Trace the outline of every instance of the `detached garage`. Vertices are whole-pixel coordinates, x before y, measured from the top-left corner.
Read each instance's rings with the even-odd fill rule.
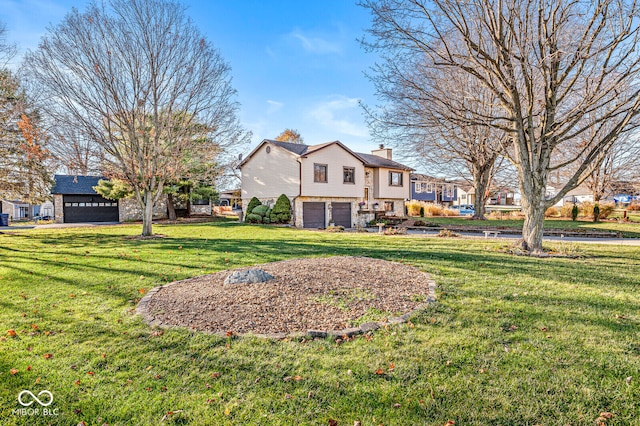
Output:
[[[97,185],[98,181],[106,178],[95,176],[81,176],[55,175],[55,184],[51,192],[54,196],[55,216],[55,222],[60,223],[105,222],[119,222],[119,212],[118,201],[106,199],[96,193],[93,187]]]

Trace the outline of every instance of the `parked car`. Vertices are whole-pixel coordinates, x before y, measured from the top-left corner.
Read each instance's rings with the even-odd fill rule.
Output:
[[[451,209],[458,211],[461,216],[470,215],[471,215],[475,214],[475,210],[473,205],[460,205],[456,206],[452,206]]]
[[[38,215],[33,218],[35,222],[37,222],[41,220],[46,221],[54,219],[49,215],[44,215],[42,216]]]

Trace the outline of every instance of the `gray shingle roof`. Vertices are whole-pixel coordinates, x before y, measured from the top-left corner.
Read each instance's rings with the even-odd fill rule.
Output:
[[[399,163],[376,155],[371,154],[359,153],[355,153],[364,160],[366,166],[373,167],[379,167],[396,169],[407,170],[414,170],[409,167]]]
[[[246,163],[257,150],[261,146],[266,142],[278,146],[291,152],[299,156],[304,156],[312,153],[332,144],[338,144],[353,155],[358,158],[369,167],[380,167],[404,170],[414,170],[414,169],[394,161],[385,158],[370,154],[358,153],[352,151],[347,147],[338,141],[329,142],[312,146],[308,145],[277,141],[268,139],[264,139],[261,144],[257,147],[240,163],[239,167]]]
[[[281,147],[298,155],[302,155],[306,153],[309,147],[308,145],[277,141],[273,140],[266,140],[270,143]]]
[[[93,187],[97,185],[99,180],[105,180],[105,177],[93,176],[56,175],[54,176],[55,184],[50,192],[53,194],[64,194],[87,195],[92,195],[97,194]]]

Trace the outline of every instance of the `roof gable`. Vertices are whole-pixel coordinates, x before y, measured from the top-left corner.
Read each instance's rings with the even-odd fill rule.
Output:
[[[263,146],[267,143],[279,147],[288,151],[299,157],[307,156],[330,146],[336,145],[340,147],[349,154],[361,161],[365,166],[377,168],[381,167],[386,168],[412,171],[414,169],[394,161],[385,158],[370,154],[358,153],[353,151],[339,141],[335,141],[314,145],[309,145],[278,141],[268,139],[264,139],[237,167],[240,168]]]
[[[93,187],[97,185],[99,180],[106,180],[106,177],[97,176],[65,175],[54,175],[55,184],[51,191],[52,194],[79,195],[95,195],[97,194]]]

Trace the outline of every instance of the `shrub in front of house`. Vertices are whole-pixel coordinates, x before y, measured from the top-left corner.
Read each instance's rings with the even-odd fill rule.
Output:
[[[291,209],[291,205],[290,201],[286,195],[282,193],[278,198],[270,214],[270,219],[271,223],[289,223],[291,219],[292,214]]]
[[[557,207],[553,206],[550,206],[545,212],[545,217],[549,218],[552,217],[559,217],[561,213],[559,209]]]
[[[609,217],[613,212],[615,208],[615,204],[612,202],[598,203],[599,213],[599,219],[605,219]],[[581,215],[588,218],[594,218],[594,208],[596,204],[589,202],[582,202],[579,206]]]
[[[249,202],[247,206],[246,213],[247,216],[253,213],[253,209],[254,209],[262,204],[258,198],[257,197],[253,197]]]
[[[571,217],[572,221],[576,221],[579,214],[579,209],[577,205],[575,204],[574,204],[571,209]]]
[[[245,220],[246,223],[262,223],[262,216],[255,214],[251,213],[246,215]]]

